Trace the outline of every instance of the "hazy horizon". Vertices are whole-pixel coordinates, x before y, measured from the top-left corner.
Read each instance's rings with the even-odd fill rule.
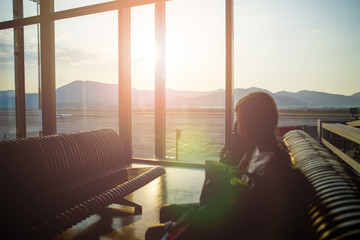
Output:
[[[304,91],[316,92],[323,93],[339,95],[347,96],[351,96],[355,94],[360,93],[360,91],[354,93],[349,95],[340,94],[332,93],[321,91],[316,91],[305,89],[300,90],[295,92],[290,91],[282,90],[275,92],[270,91],[270,90],[259,87],[254,87],[244,88],[238,87],[240,88],[234,88],[234,90],[238,89],[245,90],[254,89],[258,89],[268,91],[274,94],[282,92],[296,93]],[[224,88],[220,88],[212,90],[182,90],[170,88],[166,88],[167,90],[171,90],[179,92],[199,92],[203,93],[204,92],[208,92],[225,91],[225,89]],[[85,82],[98,83],[108,85],[118,85],[118,83],[105,83],[96,81],[86,80],[75,80],[73,81],[61,86],[57,86],[56,89],[58,89],[76,82]],[[130,88],[133,90],[146,91],[154,91],[154,89],[139,89],[134,87]],[[0,93],[2,91],[15,91],[15,89],[3,89],[5,90],[0,89]],[[39,92],[25,92],[28,94],[36,94]]]

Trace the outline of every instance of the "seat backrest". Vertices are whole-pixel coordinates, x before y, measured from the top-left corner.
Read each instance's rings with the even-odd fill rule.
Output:
[[[360,184],[359,177],[352,172],[347,165],[332,154],[308,134],[300,130],[294,130],[284,134],[284,141],[289,150],[294,166],[300,170],[313,189],[314,194],[309,201],[308,216],[311,225],[309,231],[312,239],[360,239]]]
[[[15,212],[22,213],[24,224],[28,224],[45,219],[89,198],[102,192],[105,188],[109,188],[120,179],[119,175],[124,174],[131,161],[125,157],[121,141],[117,133],[111,129],[102,129],[85,132],[79,132],[67,134],[60,134],[42,137],[4,141],[0,142],[1,166],[2,175],[1,179],[4,184],[2,189],[6,195],[7,207],[11,209],[16,209]]]

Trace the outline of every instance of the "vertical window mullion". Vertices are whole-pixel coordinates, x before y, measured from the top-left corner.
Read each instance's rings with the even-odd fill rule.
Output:
[[[41,71],[42,115],[42,123],[43,135],[48,135],[57,133],[56,124],[56,93],[55,70],[55,46],[54,21],[50,19],[50,15],[54,12],[54,0],[41,0],[40,5],[40,23],[41,61]]]
[[[123,143],[124,150],[127,158],[130,159],[132,158],[132,140],[131,131],[132,127],[131,122],[131,69],[131,29],[130,25],[131,17],[131,13],[130,8],[120,8],[118,11],[118,75],[119,73],[118,82],[118,95],[119,101],[118,108],[119,116],[118,114],[119,128],[119,135]]]
[[[233,23],[234,3],[233,0],[226,0],[226,59],[226,89],[225,100],[226,104],[225,109],[225,145],[230,147],[231,141],[232,130],[234,119],[234,110],[233,89],[233,80],[234,72],[233,68],[234,56],[233,52],[234,48]]]
[[[166,145],[166,94],[165,71],[165,12],[166,6],[165,2],[159,2],[155,4],[155,38],[156,52],[157,54],[155,62],[155,158],[160,159],[165,159]]]
[[[25,57],[24,50],[24,26],[14,28],[14,42],[15,78],[15,94],[16,100],[15,98],[16,106],[16,138],[26,138],[26,117],[25,94],[25,70],[24,55]],[[23,0],[13,0],[13,13],[14,19],[23,19]]]

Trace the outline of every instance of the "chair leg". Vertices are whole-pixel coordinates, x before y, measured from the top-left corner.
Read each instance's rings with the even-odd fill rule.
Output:
[[[130,206],[134,207],[134,214],[141,214],[142,212],[142,206],[126,199],[123,198],[119,200],[118,199],[116,203],[121,205]]]

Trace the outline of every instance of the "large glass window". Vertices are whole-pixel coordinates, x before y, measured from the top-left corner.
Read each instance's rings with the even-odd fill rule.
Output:
[[[117,110],[118,100],[118,92],[117,83],[118,73],[117,58],[118,52],[117,37],[117,10],[103,13],[56,21],[55,28],[56,81],[57,113],[57,132],[59,133],[110,127],[118,131],[118,114]]]
[[[275,4],[264,0],[241,1],[234,0],[234,103],[247,93],[254,91],[268,91],[273,95],[280,109],[280,128],[308,126],[316,135],[316,119],[343,119],[350,116],[344,109],[359,106],[357,82],[360,76],[360,47],[360,16],[358,12],[360,4],[355,1],[322,0],[314,2],[309,0],[279,1]],[[218,155],[225,141],[225,0],[173,0],[166,2],[165,80],[166,92],[166,156],[168,160],[202,163],[207,159],[219,159]],[[55,21],[56,98],[57,133],[108,127],[118,130],[118,19],[117,10],[107,11],[109,7],[122,6],[113,4],[109,0],[55,1],[55,20],[66,16],[58,11],[97,4],[106,12],[92,14],[93,8],[85,8],[92,12],[77,12],[85,15]],[[133,158],[152,158],[155,154],[155,136],[159,136],[164,132],[155,129],[155,73],[157,54],[155,50],[155,4],[148,5],[131,8],[131,48],[132,138]],[[16,138],[14,64],[14,29],[8,29],[15,21],[1,25],[0,35],[0,78],[1,138]],[[41,131],[41,102],[38,94],[41,87],[39,69],[39,30],[36,25],[24,26],[25,85],[27,136],[38,136]],[[19,13],[17,17],[31,17],[39,14],[38,0],[19,0],[23,5],[23,14]],[[0,22],[13,20],[13,0],[1,1]]]
[[[21,86],[21,81],[25,80],[25,94],[26,110],[25,114],[27,133],[19,127],[19,136],[23,137],[26,133],[27,137],[38,136],[40,129],[38,103],[38,50],[38,33],[37,25],[32,25],[17,29],[14,36],[14,29],[1,30],[0,35],[0,70],[1,79],[0,83],[1,99],[1,130],[0,134],[2,139],[16,138],[16,118],[15,69],[18,69],[19,86]],[[6,21],[18,18],[34,16],[38,14],[38,4],[36,0],[21,0],[17,1],[1,1],[0,21]],[[15,67],[15,55],[18,56],[17,62]]]
[[[166,15],[166,83],[167,91],[166,104],[167,116],[166,120],[167,124],[166,148],[168,158],[173,160],[177,157],[179,161],[202,163],[208,159],[218,160],[220,151],[224,144],[225,140],[224,130],[225,126],[225,30],[225,1],[221,0],[210,1],[198,0],[176,0],[167,2]]]
[[[318,118],[322,119],[337,116],[338,120],[351,115],[333,109],[346,108],[360,105],[355,95],[359,90],[360,66],[360,3],[356,1],[332,1],[322,0],[318,1],[304,0],[290,1],[284,0],[273,2],[262,0],[245,1],[235,0],[234,34],[235,38],[235,78],[234,82],[235,88],[234,102],[246,93],[259,90],[268,91],[273,95],[280,109],[279,127],[307,125],[312,128],[312,134],[316,135],[316,122]]]
[[[14,30],[12,29],[0,30],[0,140],[16,138],[16,122],[15,99],[15,87],[14,64]]]

